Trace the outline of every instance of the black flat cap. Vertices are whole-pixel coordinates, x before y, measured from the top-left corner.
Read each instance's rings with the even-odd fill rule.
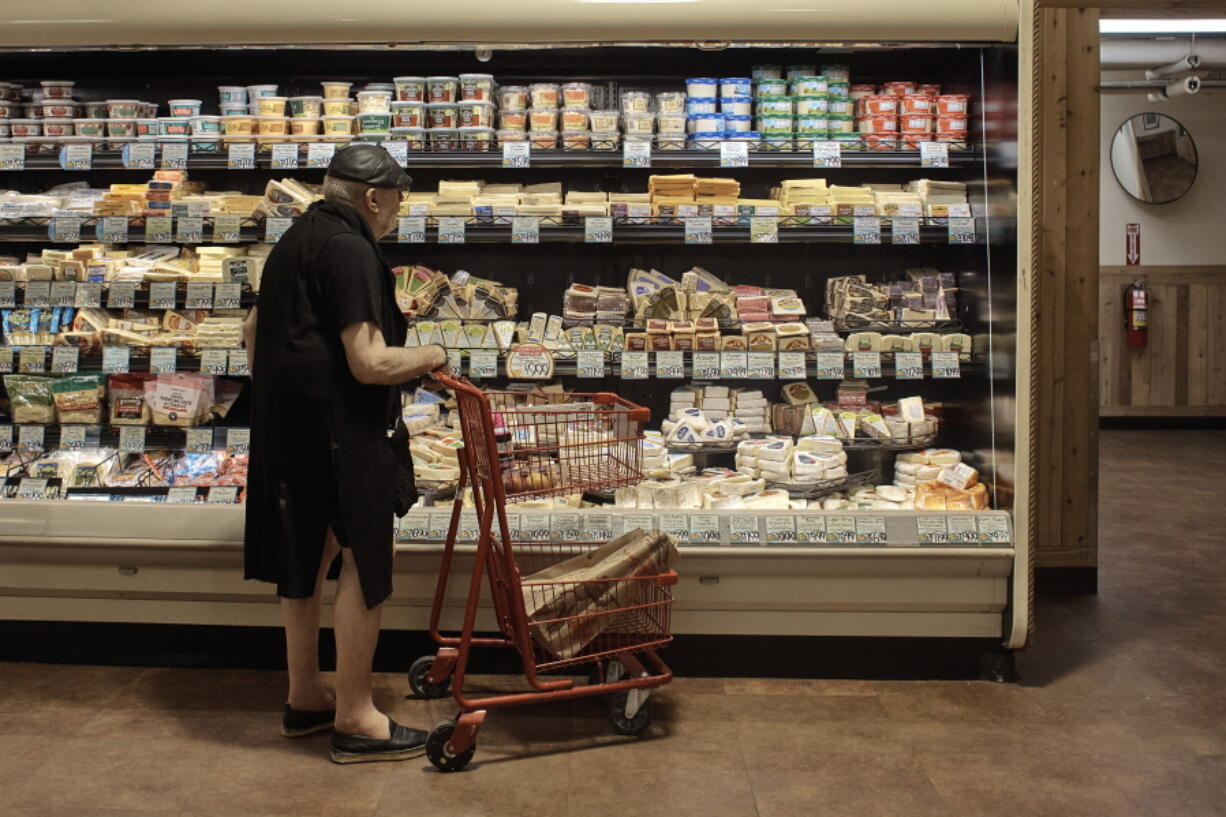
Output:
[[[336,178],[361,183],[374,187],[408,189],[413,180],[385,149],[373,144],[357,144],[336,150],[327,170],[327,174]]]

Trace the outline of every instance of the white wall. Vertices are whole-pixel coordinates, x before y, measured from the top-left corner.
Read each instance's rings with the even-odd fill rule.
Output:
[[[1124,265],[1126,223],[1139,223],[1141,227],[1141,264],[1146,265],[1226,265],[1226,221],[1223,217],[1226,191],[1226,91],[1202,91],[1194,96],[1178,97],[1165,103],[1151,105],[1144,94],[1101,94],[1101,127],[1100,263],[1109,266]],[[1117,128],[1130,116],[1146,112],[1164,113],[1180,121],[1195,142],[1199,157],[1198,175],[1192,188],[1185,197],[1171,204],[1159,205],[1146,204],[1130,198],[1117,183],[1110,164],[1112,139]],[[1137,79],[1142,72],[1104,72],[1104,79]]]

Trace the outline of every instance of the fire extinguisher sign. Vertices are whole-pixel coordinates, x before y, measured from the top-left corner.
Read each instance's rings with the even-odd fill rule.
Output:
[[[1140,265],[1141,253],[1140,244],[1141,246],[1140,227],[1140,223],[1126,223],[1126,241],[1125,252],[1126,264],[1129,266],[1136,266]]]

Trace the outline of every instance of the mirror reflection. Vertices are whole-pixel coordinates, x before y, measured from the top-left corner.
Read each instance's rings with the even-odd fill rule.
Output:
[[[1111,163],[1117,181],[1129,195],[1141,201],[1154,204],[1170,203],[1183,197],[1193,185],[1197,174],[1198,156],[1195,144],[1187,130],[1176,120],[1169,116],[1157,113],[1142,113],[1128,119],[1116,130],[1111,147]]]

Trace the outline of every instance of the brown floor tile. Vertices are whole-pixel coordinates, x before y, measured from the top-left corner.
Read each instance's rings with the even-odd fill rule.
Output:
[[[855,696],[870,696],[878,694],[882,686],[879,682],[850,680],[759,678],[738,678],[724,681],[724,690],[727,694],[738,695],[784,695],[788,696],[805,695]]]
[[[61,744],[51,736],[15,736],[6,732],[0,732],[0,791],[8,786],[27,778],[52,756]]]
[[[1226,779],[1226,756],[1189,758],[1185,755],[1161,755],[1148,752],[1131,756],[1118,756],[1102,761],[1101,766],[1118,777],[1120,787],[1126,796],[1140,808],[1147,817],[1220,817],[1226,810],[1223,800],[1223,783]]]
[[[1023,689],[1015,685],[984,682],[925,682],[921,683],[894,685],[879,694],[878,700],[893,719],[900,721],[947,721],[962,722],[985,717],[994,720],[1027,720],[1041,714],[1043,710]]]
[[[42,703],[32,703],[20,711],[0,711],[0,734],[15,736],[42,736],[66,738],[78,736],[83,724],[87,723],[97,715],[99,710],[95,707]]]
[[[739,753],[734,750],[719,752],[692,752],[677,748],[665,757],[659,753],[641,751],[643,743],[624,743],[569,754],[569,814],[579,817],[616,812],[654,817],[753,817],[757,814],[748,775]]]
[[[569,753],[544,750],[527,753],[494,748],[480,744],[469,766],[460,772],[441,774],[424,758],[403,763],[388,779],[375,812],[378,817],[400,817],[406,814],[441,814],[459,817],[500,817],[504,815],[539,815],[543,817],[562,817],[568,813],[569,784],[568,779]]]
[[[34,664],[3,664],[0,688],[0,712],[25,712],[38,707],[92,706],[105,705],[123,693],[144,670],[140,668],[72,665]]]
[[[108,702],[109,707],[124,709],[138,709],[279,712],[285,704],[287,685],[284,673],[230,670],[154,668],[145,670],[117,696]]]
[[[79,724],[78,731],[81,737],[105,737],[119,740],[172,739],[187,743],[230,744],[237,741],[254,727],[270,732],[277,730],[280,724],[280,713],[246,713],[236,714],[179,710],[106,708],[95,712],[92,717]]]
[[[789,751],[786,734],[774,758],[764,758],[759,762],[746,758],[759,817],[791,817],[795,815],[820,814],[824,817],[947,817],[949,808],[930,783],[918,761],[913,758],[873,753],[829,754]]]

